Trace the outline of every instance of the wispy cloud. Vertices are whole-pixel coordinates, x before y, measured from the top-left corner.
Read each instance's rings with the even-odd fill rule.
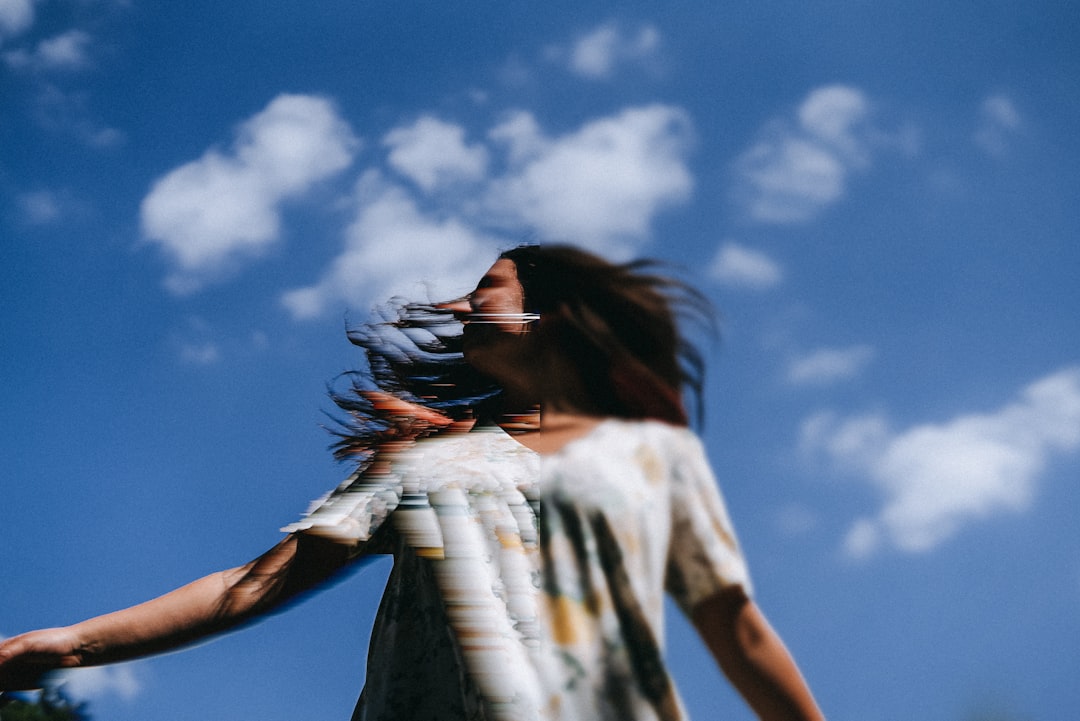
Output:
[[[24,221],[31,225],[44,225],[52,223],[59,219],[62,213],[62,202],[54,192],[46,190],[40,190],[21,194],[17,198],[17,203]]]
[[[35,58],[44,67],[50,69],[77,69],[85,67],[89,64],[88,50],[92,40],[89,34],[81,30],[75,29],[41,42],[37,45],[35,52]]]
[[[746,288],[758,290],[772,288],[783,281],[783,269],[766,254],[729,241],[720,246],[709,268],[709,275],[722,285],[739,288]]]
[[[0,0],[0,43],[25,31],[34,23],[34,0]]]
[[[232,268],[240,259],[256,256],[278,239],[281,202],[304,194],[314,184],[343,170],[350,164],[358,143],[348,124],[339,117],[332,104],[324,98],[301,95],[282,95],[273,100],[265,109],[241,125],[231,151],[208,150],[200,159],[187,163],[157,180],[141,205],[142,230],[148,240],[161,246],[174,267],[166,285],[175,292],[190,292]]]
[[[217,363],[221,358],[222,354],[218,343],[213,340],[214,331],[210,324],[202,318],[195,316],[188,316],[182,326],[174,330],[171,335],[171,342],[176,351],[176,356],[182,363],[199,366],[208,366]]]
[[[125,140],[125,133],[115,128],[106,126],[89,111],[91,91],[73,79],[74,74],[95,68],[97,45],[94,35],[77,26],[57,33],[50,22],[41,23],[35,28],[37,0],[0,0],[0,64],[21,80],[19,84],[9,88],[11,97],[5,96],[5,101],[15,107],[26,106],[39,126],[49,131],[73,137],[85,146],[98,150],[114,148]],[[95,6],[95,17],[125,5],[127,0],[85,0],[85,4]],[[40,37],[42,29],[56,34]]]
[[[873,358],[875,354],[873,347],[862,345],[843,348],[820,348],[795,358],[789,363],[786,376],[788,382],[795,385],[815,385],[826,384],[857,376]]]
[[[851,174],[869,166],[876,148],[889,143],[888,135],[872,125],[872,104],[862,91],[851,86],[833,85],[814,89],[802,102],[793,117],[777,118],[767,125],[756,142],[738,158],[735,164],[735,198],[750,218],[763,223],[784,224],[808,221],[844,196]]]
[[[124,141],[125,137],[120,130],[102,125],[98,120],[94,119],[88,108],[90,101],[89,94],[84,90],[65,90],[48,80],[38,84],[33,104],[35,118],[40,126],[50,131],[72,136],[88,147],[101,150],[116,147]]]
[[[624,65],[648,66],[655,61],[660,45],[660,33],[653,25],[643,25],[632,31],[615,22],[608,22],[579,37],[570,47],[553,46],[548,48],[547,55],[551,60],[565,64],[570,71],[582,77],[594,80],[603,80],[612,77],[618,67]]]
[[[85,220],[93,214],[89,204],[65,188],[59,189],[38,189],[20,193],[14,197],[20,223],[26,226],[43,226],[54,225],[71,220]]]
[[[855,520],[845,539],[845,551],[853,557],[867,557],[885,545],[907,552],[926,551],[938,546],[972,522],[1003,512],[1020,512],[1029,507],[1036,494],[1038,478],[1053,454],[1074,451],[1080,446],[1080,367],[1069,367],[1044,377],[1025,387],[1012,402],[992,412],[961,415],[944,423],[920,425],[894,432],[882,413],[844,418],[828,412],[809,417],[802,426],[803,448],[827,456],[843,468],[862,475],[882,492],[885,502],[876,514]]]
[[[33,50],[19,49],[4,53],[5,64],[14,69],[27,69],[36,71],[77,70],[90,66],[89,51],[92,39],[89,33],[76,29],[39,42]]]
[[[979,110],[978,126],[973,136],[974,143],[987,153],[994,156],[1001,156],[1007,151],[1009,142],[1021,130],[1023,123],[1022,117],[1010,98],[1003,94],[995,94],[984,99]]]
[[[180,348],[180,358],[183,362],[198,365],[210,365],[216,363],[221,357],[220,350],[217,345],[209,341],[205,341],[197,343],[181,343]]]

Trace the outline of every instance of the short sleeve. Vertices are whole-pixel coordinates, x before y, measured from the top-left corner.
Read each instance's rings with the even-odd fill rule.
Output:
[[[402,487],[398,478],[392,473],[356,473],[335,489],[313,502],[300,520],[281,528],[286,533],[305,533],[329,539],[353,547],[355,554],[381,552],[381,549],[367,548],[368,544],[399,504],[402,494]]]
[[[738,585],[750,596],[752,591],[748,570],[726,508],[700,440],[688,431],[681,431],[678,438],[670,445],[672,464],[670,495],[672,521],[666,580],[666,588],[685,613],[689,614],[698,603],[727,588]]]

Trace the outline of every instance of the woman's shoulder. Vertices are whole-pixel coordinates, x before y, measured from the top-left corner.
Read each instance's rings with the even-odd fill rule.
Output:
[[[535,454],[498,428],[478,427],[466,432],[450,431],[416,442],[395,465],[403,481],[414,481],[429,489],[449,485],[454,485],[479,490],[486,488],[492,491],[503,485],[521,486],[530,476],[536,476],[537,460]]]
[[[438,454],[453,455],[472,452],[485,452],[508,453],[513,451],[519,444],[497,425],[476,425],[468,428],[453,428],[419,439],[413,443],[413,448],[420,449],[426,454]]]

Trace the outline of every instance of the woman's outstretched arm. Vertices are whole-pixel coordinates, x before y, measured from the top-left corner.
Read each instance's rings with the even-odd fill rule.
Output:
[[[823,721],[824,717],[790,654],[755,603],[747,597],[739,585],[701,601],[693,610],[692,617],[697,629],[724,673],[762,721]]]
[[[246,565],[212,574],[145,603],[65,627],[34,631],[0,642],[0,690],[16,690],[40,687],[41,676],[52,670],[110,663],[170,650],[239,626],[278,608],[300,594],[330,579],[349,562],[349,548],[337,543],[301,534],[292,534],[263,555]]]

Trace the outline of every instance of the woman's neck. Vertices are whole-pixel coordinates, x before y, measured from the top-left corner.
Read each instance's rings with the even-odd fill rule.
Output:
[[[570,442],[586,435],[602,421],[606,414],[593,402],[576,366],[567,360],[552,354],[546,354],[531,363],[518,368],[518,372],[500,380],[504,388],[500,426],[522,444],[542,454],[554,453]]]
[[[516,440],[523,445],[540,454],[553,454],[569,443],[587,435],[604,420],[603,416],[592,415],[561,409],[538,408],[527,414],[504,414],[500,426]]]

